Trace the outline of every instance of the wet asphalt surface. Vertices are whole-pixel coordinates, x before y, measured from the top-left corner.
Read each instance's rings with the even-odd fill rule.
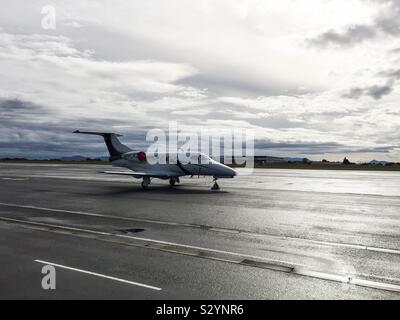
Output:
[[[181,185],[170,187],[167,181],[154,180],[149,190],[141,190],[140,181],[129,177],[111,176],[100,173],[111,167],[92,165],[2,164],[0,169],[0,260],[2,267],[0,278],[0,298],[79,299],[95,298],[108,299],[400,299],[400,172],[293,170],[255,170],[251,176],[239,176],[234,179],[220,180],[221,191],[210,191],[211,179],[181,179]],[[43,261],[56,265],[57,290],[43,290],[41,286]]]

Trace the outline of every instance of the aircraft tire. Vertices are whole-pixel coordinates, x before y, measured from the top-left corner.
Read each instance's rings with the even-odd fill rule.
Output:
[[[142,180],[141,186],[143,190],[147,190],[149,188],[148,184],[143,181]]]

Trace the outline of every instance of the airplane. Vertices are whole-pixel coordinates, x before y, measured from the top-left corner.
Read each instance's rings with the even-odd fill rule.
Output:
[[[170,154],[172,153],[163,154],[167,160],[165,164],[158,163],[154,164],[148,162],[148,158],[145,151],[134,151],[119,141],[118,137],[123,136],[115,133],[83,131],[77,130],[72,133],[98,135],[103,137],[110,156],[109,160],[113,166],[127,168],[133,172],[121,171],[103,171],[107,174],[128,175],[142,180],[141,186],[145,190],[149,188],[150,183],[152,178],[157,178],[165,180],[169,180],[169,184],[173,187],[176,183],[180,183],[180,177],[185,176],[212,176],[214,183],[210,190],[219,190],[220,188],[217,182],[218,178],[232,178],[237,175],[237,172],[231,168],[211,158],[206,154],[199,152],[191,152],[189,160],[182,163],[179,159],[178,154]],[[168,159],[176,159],[175,163],[169,163]]]

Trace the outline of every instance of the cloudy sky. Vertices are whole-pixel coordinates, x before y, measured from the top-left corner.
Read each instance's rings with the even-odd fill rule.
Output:
[[[400,161],[400,0],[293,0],[269,1],[217,0],[75,1],[1,1],[0,18],[0,156],[52,157],[72,154],[105,155],[104,145],[95,137],[72,135],[74,129],[90,129],[123,133],[128,146],[145,146],[146,131],[152,128],[165,128],[171,120],[177,121],[181,128],[218,130],[235,127],[253,129],[257,137],[256,146],[266,154],[336,160],[346,156],[358,161],[374,159]],[[47,30],[42,28],[42,8],[52,4],[56,13],[56,29]]]

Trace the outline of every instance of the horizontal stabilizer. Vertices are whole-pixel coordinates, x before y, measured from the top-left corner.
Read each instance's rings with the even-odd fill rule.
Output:
[[[123,136],[123,135],[115,133],[100,132],[84,131],[76,130],[72,132],[74,133],[87,134],[98,135],[103,136],[103,137],[107,135],[114,135],[118,137]]]

